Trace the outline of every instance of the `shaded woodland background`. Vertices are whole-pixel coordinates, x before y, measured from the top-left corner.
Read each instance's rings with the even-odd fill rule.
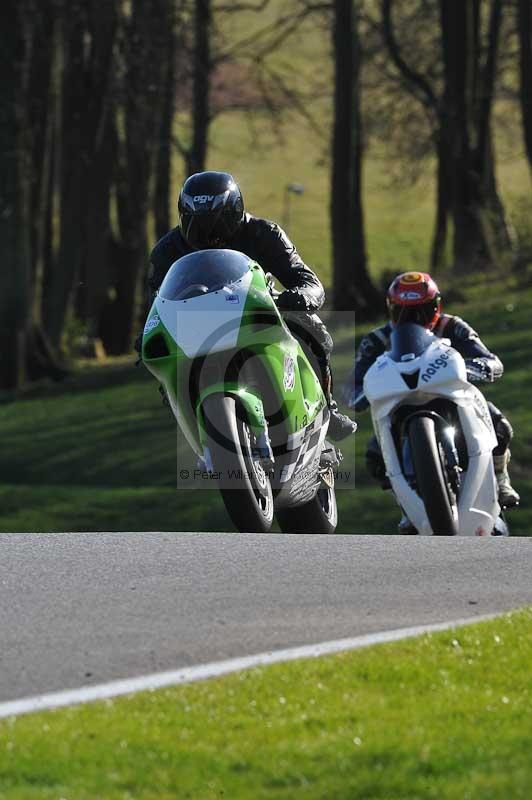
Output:
[[[44,376],[60,379],[66,373],[71,340],[82,333],[89,355],[103,348],[108,355],[128,354],[142,318],[148,251],[156,239],[176,223],[177,180],[208,165],[214,122],[219,115],[244,111],[252,127],[254,115],[267,115],[279,137],[287,113],[303,119],[309,136],[320,137],[330,188],[322,200],[323,215],[329,215],[331,264],[329,299],[337,310],[356,310],[362,319],[381,313],[382,293],[368,264],[363,169],[368,152],[385,153],[390,172],[413,181],[421,169],[434,170],[436,191],[431,242],[424,264],[405,265],[432,268],[439,276],[517,268],[531,255],[507,211],[498,184],[495,139],[501,126],[517,128],[528,165],[532,170],[532,13],[530,0],[288,0],[235,0],[5,0],[0,38],[0,250],[4,261],[0,273],[1,389],[12,389]],[[324,79],[318,82],[298,61],[291,62],[290,41],[302,31],[319,30]],[[238,179],[240,163],[225,161],[218,149],[217,168],[232,171]],[[260,160],[264,155],[259,137],[252,157]]]

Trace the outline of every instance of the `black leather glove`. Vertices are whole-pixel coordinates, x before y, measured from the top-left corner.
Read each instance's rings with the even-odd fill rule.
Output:
[[[342,392],[342,398],[345,404],[351,409],[355,410],[355,412],[360,412],[365,410],[369,407],[369,403],[363,391],[359,389],[357,391],[354,386],[345,385]]]
[[[279,296],[280,292],[276,289],[273,275],[269,271],[265,275],[267,287],[271,295],[275,298]]]
[[[279,310],[294,311],[308,311],[309,307],[309,304],[305,295],[298,289],[290,289],[282,292],[276,299],[276,304]]]
[[[481,358],[465,359],[466,367],[467,377],[470,382],[493,382],[494,379],[493,370],[490,364],[485,360]]]

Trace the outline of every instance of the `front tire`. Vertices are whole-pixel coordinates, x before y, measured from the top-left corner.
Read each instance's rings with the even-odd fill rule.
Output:
[[[287,533],[334,534],[338,521],[338,514],[334,483],[334,475],[332,470],[327,470],[325,477],[321,479],[321,483],[317,493],[313,499],[303,505],[292,508],[281,509],[276,514],[277,520],[282,532]]]
[[[442,458],[437,438],[434,420],[425,416],[416,416],[410,422],[408,432],[418,493],[423,501],[429,522],[434,535],[445,535],[453,536],[458,534],[458,526],[456,516],[453,510],[454,502],[446,477],[442,462]]]
[[[273,498],[270,480],[258,458],[253,454],[250,429],[246,422],[238,416],[235,397],[214,394],[207,397],[203,404],[207,446],[211,456],[213,472],[219,475],[217,482],[226,509],[237,530],[241,532],[268,532],[273,521]]]

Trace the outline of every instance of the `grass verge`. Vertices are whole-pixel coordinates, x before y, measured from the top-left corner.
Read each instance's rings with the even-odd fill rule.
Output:
[[[528,609],[475,625],[366,650],[241,672],[224,678],[88,705],[7,720],[0,723],[0,796],[5,800],[101,800],[237,799],[374,800],[465,800],[524,800],[530,796],[532,765],[530,758],[530,721],[532,709],[532,610]]]

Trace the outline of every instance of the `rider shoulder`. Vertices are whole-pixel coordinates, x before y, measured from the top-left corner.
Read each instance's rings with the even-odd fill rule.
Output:
[[[455,315],[449,315],[443,314],[435,331],[436,336],[448,338],[452,341],[464,341],[468,340],[479,339],[479,336],[475,329],[460,317]]]
[[[242,235],[266,244],[276,241],[277,242],[281,241],[286,247],[288,244],[288,249],[292,249],[293,246],[287,235],[277,223],[268,219],[254,216],[246,212],[245,217],[237,236]]]
[[[183,237],[179,227],[175,227],[162,237],[154,246],[150,254],[150,262],[154,265],[156,269],[167,271],[170,267],[177,259],[191,251],[190,247],[188,247]]]

